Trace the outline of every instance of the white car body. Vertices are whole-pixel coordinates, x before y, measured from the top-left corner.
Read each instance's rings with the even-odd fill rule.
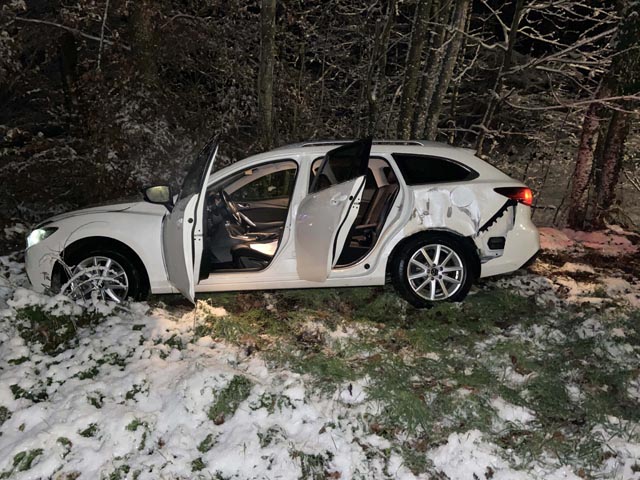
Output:
[[[317,193],[308,193],[312,163],[340,145],[334,141],[292,145],[252,156],[209,174],[213,160],[208,165],[205,186],[182,205],[178,202],[170,214],[164,206],[143,201],[83,209],[54,217],[40,225],[58,230],[26,250],[26,270],[35,290],[41,292],[50,288],[54,266],[68,247],[76,242],[96,237],[112,239],[125,245],[138,257],[146,272],[150,291],[155,294],[182,292],[193,301],[194,292],[325,287],[340,287],[384,285],[387,274],[388,260],[398,243],[420,232],[443,231],[473,241],[480,266],[479,277],[486,277],[518,270],[539,250],[539,234],[531,219],[531,207],[521,203],[505,205],[506,198],[493,190],[500,187],[525,187],[522,183],[509,177],[475,156],[472,151],[438,143],[389,141],[372,144],[370,157],[385,159],[397,179],[399,189],[376,243],[364,258],[352,265],[334,267],[337,258],[332,258],[330,244],[338,245],[346,232],[336,228],[340,222],[349,225],[357,211],[359,198],[350,206],[346,198],[361,194],[364,176]],[[277,160],[295,161],[298,169],[285,224],[274,257],[265,269],[257,271],[234,271],[213,273],[198,281],[198,267],[202,249],[201,216],[206,188],[244,170]],[[466,181],[408,186],[393,156],[399,153],[446,158],[477,172],[476,178]],[[490,237],[505,237],[504,248],[490,249],[486,243]],[[196,218],[195,231],[183,227],[185,211]]]

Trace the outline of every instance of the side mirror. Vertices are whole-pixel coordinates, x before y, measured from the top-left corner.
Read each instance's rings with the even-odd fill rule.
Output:
[[[148,187],[143,190],[144,200],[150,203],[164,205],[170,212],[173,207],[173,197],[170,186],[163,185],[161,186],[154,186]]]

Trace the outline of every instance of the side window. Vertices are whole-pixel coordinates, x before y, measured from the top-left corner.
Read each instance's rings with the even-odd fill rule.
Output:
[[[211,158],[215,153],[217,149],[217,143],[212,138],[198,154],[196,159],[191,166],[183,181],[179,195],[180,200],[192,195],[199,193],[206,180],[204,176],[209,165]]]
[[[371,138],[368,138],[344,145],[328,152],[323,159],[317,159],[313,162],[311,172],[311,182],[309,192],[315,193],[335,185],[349,181],[366,174],[370,151],[372,142]]]
[[[470,180],[479,176],[476,172],[452,160],[439,157],[423,155],[394,153],[393,156],[407,185],[417,185],[424,184],[453,182]]]
[[[297,165],[292,161],[286,161],[273,164],[269,164],[246,170],[239,175],[241,176],[224,189],[230,194],[231,199],[236,202],[247,202],[266,201],[276,199],[290,198],[295,184],[297,169]]]

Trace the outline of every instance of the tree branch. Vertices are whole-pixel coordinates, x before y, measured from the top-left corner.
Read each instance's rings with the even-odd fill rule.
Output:
[[[101,28],[101,32],[99,50],[98,55],[97,70],[100,70],[101,66],[101,62],[102,54],[104,39],[104,35],[106,24],[108,14],[109,4],[110,0],[106,0],[105,10],[103,15],[103,19]]]
[[[628,95],[614,96],[603,98],[592,99],[577,101],[569,103],[564,103],[557,105],[534,107],[530,107],[522,105],[517,105],[507,101],[506,99],[504,100],[510,107],[523,110],[534,111],[561,110],[559,109],[584,106],[596,103],[606,104],[610,102],[621,101],[640,101],[640,94],[636,95]]]
[[[586,38],[573,44],[562,50],[549,55],[545,57],[538,58],[523,65],[518,66],[510,70],[509,74],[514,74],[525,69],[539,65],[543,63],[560,59],[562,55],[564,55],[583,46],[594,42],[602,38],[614,34],[617,30],[617,26],[592,37]]]
[[[631,175],[627,170],[623,168],[623,171],[628,180],[632,185],[634,187],[639,191],[640,191],[640,181],[637,180],[639,179],[634,179]]]
[[[60,24],[44,20],[32,19],[31,18],[15,17],[15,20],[22,22],[40,24],[54,27],[62,29],[85,38],[99,42],[101,42],[100,37],[88,34],[77,29]],[[124,44],[118,44],[118,46],[129,52],[132,49],[130,47]],[[116,45],[116,43],[110,40],[103,39],[103,43],[109,45]]]

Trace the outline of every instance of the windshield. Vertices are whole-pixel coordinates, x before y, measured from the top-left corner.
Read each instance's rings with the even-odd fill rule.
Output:
[[[217,141],[216,137],[212,137],[199,153],[196,159],[191,166],[183,182],[178,198],[179,200],[199,193],[206,180],[204,177],[206,173],[209,162],[217,149]]]

